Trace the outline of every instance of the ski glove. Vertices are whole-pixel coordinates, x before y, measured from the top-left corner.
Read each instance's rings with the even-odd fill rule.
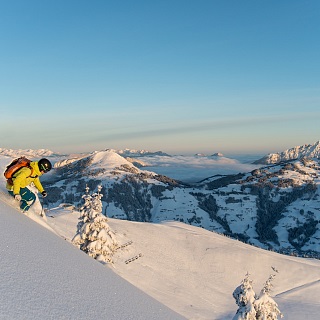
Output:
[[[47,196],[47,192],[45,191],[44,191],[41,193],[43,197],[46,197]]]
[[[20,194],[18,194],[14,196],[15,200],[19,202],[20,202],[22,198]]]

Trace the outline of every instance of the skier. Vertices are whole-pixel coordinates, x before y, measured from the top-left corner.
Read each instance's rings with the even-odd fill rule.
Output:
[[[36,195],[26,186],[29,186],[32,182],[39,191],[43,197],[47,197],[47,193],[44,189],[41,183],[39,178],[41,175],[50,171],[52,167],[52,165],[48,159],[43,158],[38,161],[30,162],[29,167],[23,167],[13,174],[12,179],[7,181],[6,187],[10,195],[14,196],[14,199],[20,202],[20,208],[22,212],[27,212],[36,199]],[[12,180],[12,184],[10,183]]]

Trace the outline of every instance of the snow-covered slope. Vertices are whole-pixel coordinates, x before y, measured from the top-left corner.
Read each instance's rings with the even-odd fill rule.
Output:
[[[0,265],[1,274],[0,289],[0,319],[14,320],[43,319],[112,319],[116,320],[141,319],[179,319],[183,318],[118,276],[110,269],[92,259],[64,240],[0,201],[0,250],[1,254]]]
[[[1,257],[0,264],[2,279],[0,286],[0,319],[7,319],[134,319],[181,319],[179,315],[170,311],[168,307],[188,319],[215,320],[232,319],[237,309],[232,293],[248,271],[252,275],[254,290],[258,293],[271,271],[272,266],[279,270],[274,283],[273,297],[286,319],[295,320],[307,319],[316,320],[320,310],[318,299],[320,292],[320,261],[285,256],[253,247],[203,229],[176,222],[156,224],[133,222],[109,219],[109,225],[124,242],[130,239],[133,243],[117,253],[114,257],[114,266],[105,266],[90,258],[69,243],[76,231],[79,213],[62,207],[48,210],[48,224],[60,237],[41,227],[25,216],[8,207],[0,201],[0,218],[1,224],[0,243]],[[128,264],[125,264],[126,258],[141,254],[139,258]],[[127,283],[123,278],[157,300],[157,302]]]
[[[282,152],[269,154],[258,160],[253,163],[257,164],[276,164],[281,162],[290,160],[299,159],[303,157],[314,158],[320,158],[320,141],[318,141],[313,144],[298,146],[289,149]]]

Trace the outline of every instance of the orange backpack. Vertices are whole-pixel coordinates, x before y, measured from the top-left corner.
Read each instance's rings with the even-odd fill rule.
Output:
[[[7,180],[8,183],[12,185],[13,184],[12,179],[13,175],[19,170],[24,167],[27,167],[32,170],[31,171],[30,177],[32,175],[33,171],[32,167],[30,166],[31,160],[30,160],[25,157],[21,157],[12,161],[6,168],[4,175]]]

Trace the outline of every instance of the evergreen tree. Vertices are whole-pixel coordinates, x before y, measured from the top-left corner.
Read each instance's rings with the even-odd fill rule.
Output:
[[[257,312],[257,318],[255,319],[262,320],[277,320],[279,315],[281,319],[283,316],[278,307],[278,305],[273,299],[270,295],[273,286],[271,282],[272,282],[275,276],[275,274],[271,274],[265,283],[262,289],[258,298],[255,303],[255,307]],[[275,270],[274,267],[273,270]]]
[[[240,286],[239,286],[234,290],[233,294],[234,300],[235,298],[237,306],[239,307],[236,314],[233,319],[234,320],[255,320],[256,318],[256,314],[255,307],[254,307],[256,295],[252,287],[252,281],[249,276],[250,276],[248,272],[245,277]]]
[[[102,215],[102,204],[101,199],[103,195],[100,192],[102,187],[98,185],[98,192],[90,195],[88,186],[86,189],[86,194],[81,197],[84,199],[84,204],[80,209],[80,216],[77,233],[72,241],[75,245],[79,246],[81,250],[85,252],[90,256],[103,263],[112,262],[112,256],[118,246],[114,232],[110,228],[107,222],[108,221],[106,216]]]
[[[249,274],[247,273],[245,278],[240,285],[234,290],[233,295],[236,301],[236,303],[239,307],[235,316],[234,316],[233,320],[277,320],[280,315],[281,319],[283,316],[278,307],[277,303],[270,297],[271,291],[273,286],[271,282],[272,282],[276,274],[271,274],[268,279],[265,283],[260,293],[259,297],[257,297],[252,287],[252,281],[249,277]],[[278,272],[275,268],[271,268],[276,272]]]

